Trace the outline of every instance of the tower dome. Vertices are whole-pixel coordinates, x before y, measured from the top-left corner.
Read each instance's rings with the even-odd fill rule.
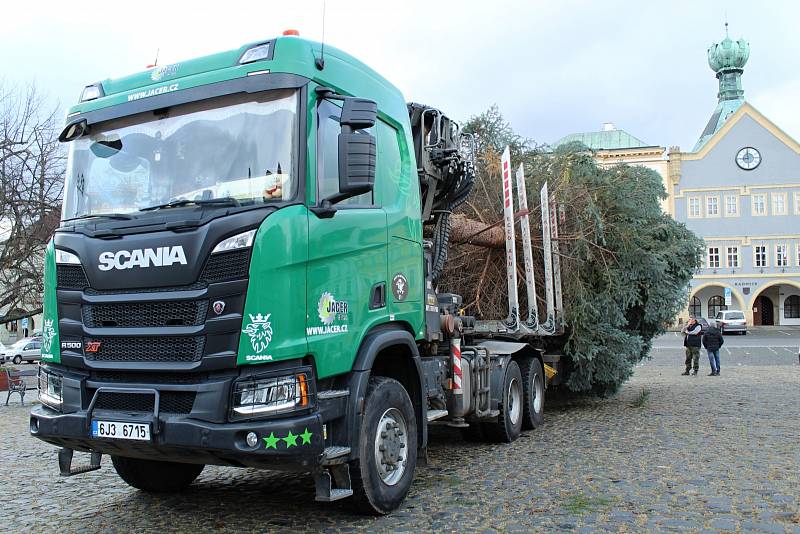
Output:
[[[735,41],[731,39],[727,34],[727,23],[726,25],[726,37],[720,42],[712,45],[708,50],[708,62],[711,69],[717,73],[731,69],[742,70],[748,60],[750,51],[749,43],[742,38]]]

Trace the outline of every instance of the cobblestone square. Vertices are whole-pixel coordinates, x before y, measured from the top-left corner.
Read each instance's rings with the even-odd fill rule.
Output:
[[[209,466],[190,490],[180,495],[153,496],[128,488],[116,475],[107,457],[100,471],[72,478],[58,477],[55,448],[28,436],[28,406],[0,407],[0,480],[6,531],[11,532],[460,532],[761,532],[800,533],[800,369],[795,352],[732,355],[723,364],[722,377],[708,377],[705,361],[698,377],[682,377],[682,353],[661,346],[652,359],[636,368],[635,376],[614,399],[584,400],[548,406],[545,425],[507,446],[463,443],[458,431],[438,426],[432,430],[429,467],[419,467],[411,493],[402,509],[384,518],[368,518],[352,515],[346,500],[328,505],[315,502],[311,477]]]

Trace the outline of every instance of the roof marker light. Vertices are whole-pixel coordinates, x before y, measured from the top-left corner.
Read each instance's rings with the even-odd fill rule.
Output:
[[[300,34],[298,30],[294,29],[287,29],[283,31],[282,35],[285,36],[300,36]]]
[[[267,42],[253,47],[246,50],[239,60],[239,64],[245,64],[267,59],[271,59],[271,42]]]
[[[101,97],[105,95],[104,94],[102,87],[99,83],[86,86],[83,90],[80,97],[79,102],[83,102],[96,99]]]

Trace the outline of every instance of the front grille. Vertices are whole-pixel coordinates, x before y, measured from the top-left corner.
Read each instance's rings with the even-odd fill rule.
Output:
[[[239,250],[239,251],[220,253],[211,255],[204,268],[201,279],[207,282],[217,282],[238,279],[243,279],[248,277],[249,271],[250,249]]]
[[[141,303],[103,304],[87,305],[83,307],[83,321],[86,326],[91,328],[100,327],[119,327],[124,328],[143,327],[196,326],[204,323],[208,307],[208,300],[200,300],[196,301],[180,301]]]
[[[187,337],[150,336],[152,337],[122,337],[84,338],[83,344],[86,360],[99,361],[144,362],[188,362],[199,361],[202,357],[205,341],[205,336]],[[89,351],[97,346],[95,351]]]
[[[86,289],[85,294],[95,296],[125,294],[135,294],[184,291],[199,290],[207,288],[207,284],[200,282],[198,282],[187,286],[169,287],[133,288],[134,289],[122,289],[100,290],[89,288]]]
[[[205,382],[208,378],[206,374],[166,373],[145,373],[121,371],[93,371],[90,375],[90,380],[106,382],[123,383],[148,383],[171,384],[196,384]]]
[[[95,406],[95,410],[100,410],[153,413],[155,396],[151,394],[121,393],[100,392]],[[159,413],[187,414],[191,412],[197,392],[173,391],[160,391]],[[87,392],[91,398],[96,390],[89,389]]]
[[[88,281],[83,268],[81,265],[76,265],[60,264],[56,266],[57,282],[57,288],[68,289],[81,290],[89,286]]]

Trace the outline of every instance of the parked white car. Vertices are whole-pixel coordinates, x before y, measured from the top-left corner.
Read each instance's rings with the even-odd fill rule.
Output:
[[[0,351],[0,362],[12,362],[15,364],[19,364],[23,362],[32,363],[41,360],[41,339],[37,338],[23,338],[12,345]]]
[[[737,332],[746,335],[747,331],[745,313],[739,310],[727,310],[718,312],[715,318],[716,325],[720,330],[722,334]]]

